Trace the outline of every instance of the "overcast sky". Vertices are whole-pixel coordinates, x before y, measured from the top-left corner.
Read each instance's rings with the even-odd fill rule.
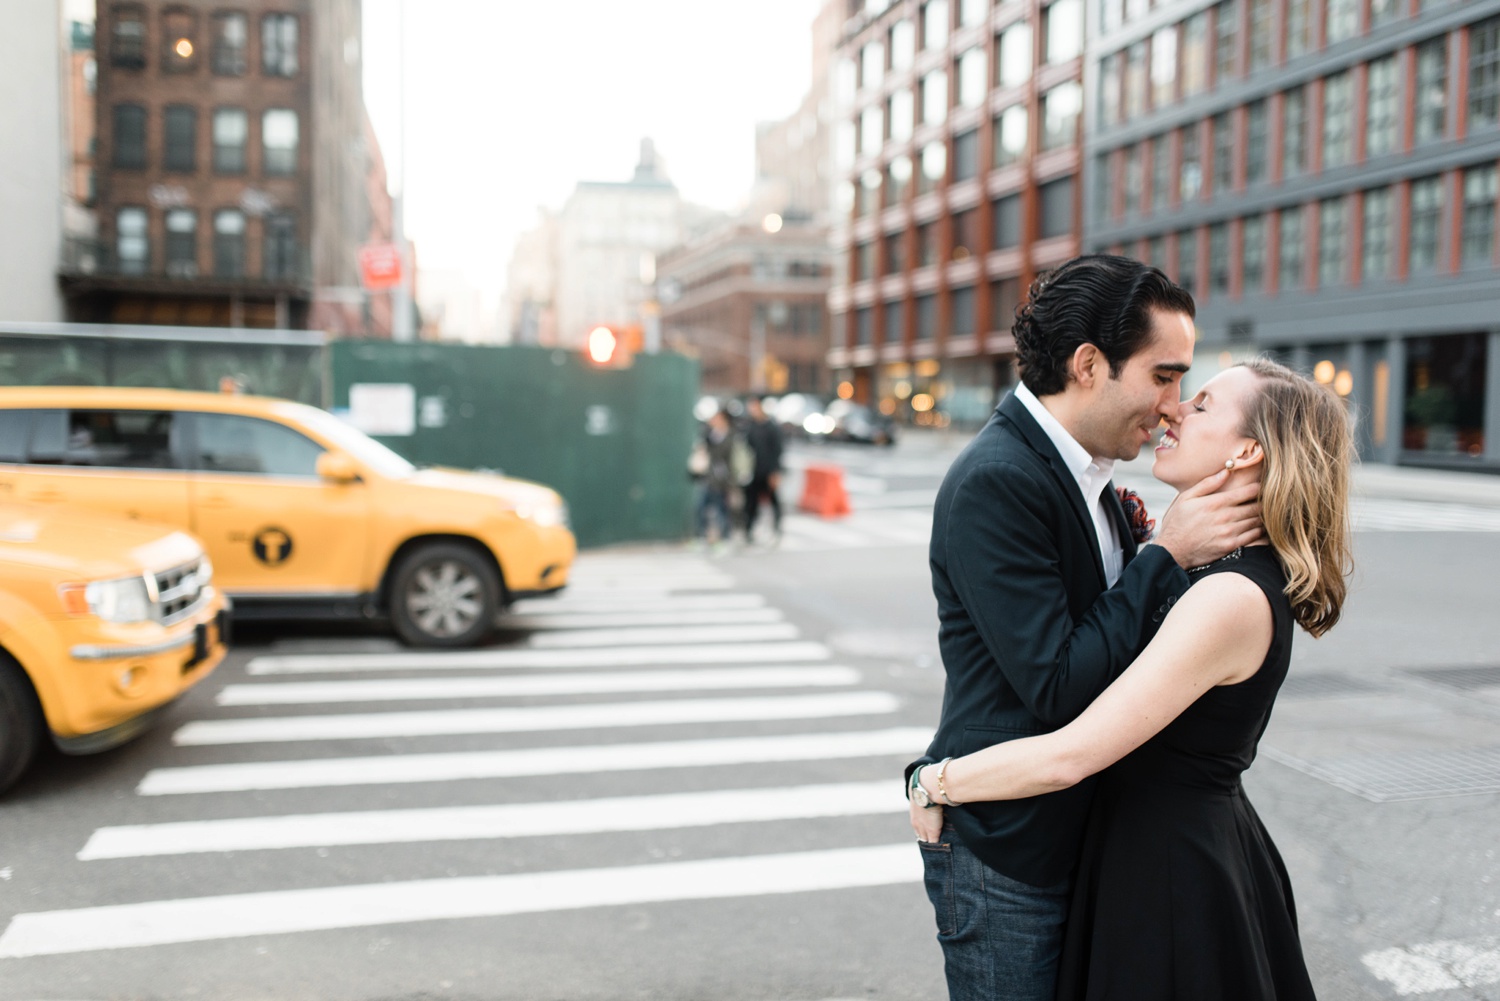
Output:
[[[676,184],[688,199],[722,209],[732,209],[753,181],[754,125],[793,113],[810,84],[811,27],[818,0],[406,0],[404,36],[408,174],[406,226],[424,268],[459,268],[492,297],[503,291],[504,271],[516,236],[534,224],[537,206],[560,207],[578,180],[627,180],[637,162],[640,138],[650,135]],[[364,0],[366,99],[395,185],[400,173],[399,0]]]

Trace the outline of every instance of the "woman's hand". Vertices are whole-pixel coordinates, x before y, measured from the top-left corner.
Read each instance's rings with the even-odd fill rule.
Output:
[[[909,803],[910,821],[918,841],[933,843],[940,841],[943,822],[943,808],[939,806],[923,807],[913,798]]]

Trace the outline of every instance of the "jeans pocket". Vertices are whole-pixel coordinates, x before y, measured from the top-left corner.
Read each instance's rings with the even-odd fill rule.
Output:
[[[945,841],[933,843],[918,842],[924,866],[924,882],[927,894],[935,912],[938,936],[953,935],[957,929],[957,919],[953,873],[952,845]]]

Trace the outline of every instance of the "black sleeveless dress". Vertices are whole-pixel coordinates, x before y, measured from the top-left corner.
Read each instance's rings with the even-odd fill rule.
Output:
[[[1315,998],[1301,951],[1290,881],[1280,856],[1241,787],[1241,774],[1252,762],[1289,664],[1294,621],[1284,591],[1285,575],[1270,546],[1258,546],[1192,574],[1197,580],[1217,572],[1240,572],[1266,593],[1273,612],[1274,638],[1259,672],[1245,682],[1212,688],[1155,737],[1103,774],[1093,803],[1066,930],[1058,990],[1059,1001],[1302,1001]]]

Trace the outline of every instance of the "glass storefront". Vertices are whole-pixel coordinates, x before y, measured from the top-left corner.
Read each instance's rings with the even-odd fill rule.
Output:
[[[1482,333],[1410,338],[1405,341],[1406,380],[1402,446],[1406,451],[1438,455],[1481,457],[1485,450],[1484,436],[1488,334]]]

